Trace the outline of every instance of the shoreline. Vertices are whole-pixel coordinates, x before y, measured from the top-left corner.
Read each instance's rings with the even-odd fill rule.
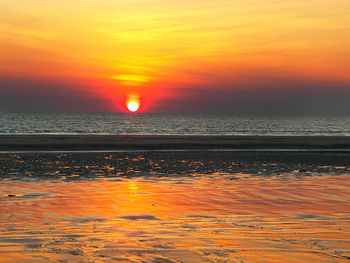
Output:
[[[242,178],[299,178],[323,175],[350,175],[349,161],[350,153],[311,152],[230,152],[226,151],[216,152],[199,151],[195,152],[180,152],[176,151],[164,152],[152,152],[130,152],[108,153],[77,152],[73,153],[8,153],[0,154],[0,179],[21,181],[30,180],[79,181],[90,180],[119,180],[123,178],[133,178],[137,177],[152,178],[187,178],[208,175],[220,178],[227,177],[236,180]]]
[[[303,152],[307,151],[314,152],[350,152],[350,136],[243,136],[239,136],[185,135],[124,135],[0,135],[0,152],[15,152],[78,151],[106,152],[139,151],[218,151],[255,151],[259,152],[268,151],[282,151]]]

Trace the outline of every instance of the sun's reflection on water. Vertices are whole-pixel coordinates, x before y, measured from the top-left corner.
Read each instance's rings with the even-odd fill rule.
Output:
[[[38,182],[3,182],[0,186],[0,218],[1,222],[0,249],[2,262],[24,261],[29,262],[64,260],[71,262],[88,260],[98,262],[118,260],[124,262],[138,262],[142,259],[146,262],[185,262],[222,261],[232,259],[260,262],[267,259],[277,259],[282,256],[287,261],[300,262],[326,259],[332,262],[345,262],[345,255],[350,252],[349,238],[350,226],[350,179],[346,176],[312,178],[286,181],[250,179],[229,180],[223,176],[194,178],[135,178],[116,181]]]

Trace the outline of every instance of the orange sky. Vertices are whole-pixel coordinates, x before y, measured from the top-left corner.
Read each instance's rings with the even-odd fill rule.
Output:
[[[15,96],[20,93],[33,94],[49,93],[54,90],[53,94],[72,92],[78,96],[85,96],[101,101],[101,108],[108,111],[125,111],[125,102],[132,93],[141,98],[143,112],[172,111],[171,106],[164,105],[165,101],[175,104],[184,100],[197,102],[204,92],[207,97],[202,103],[217,92],[229,93],[240,90],[273,93],[275,89],[286,89],[288,93],[308,86],[317,91],[320,82],[325,90],[340,85],[340,90],[348,87],[350,82],[350,44],[349,18],[350,2],[346,0],[297,0],[293,1],[261,0],[220,0],[216,1],[160,0],[59,0],[0,0],[0,79],[8,83],[15,80],[16,91],[2,83],[1,92]],[[37,83],[30,86],[18,83]],[[195,107],[188,111],[196,111]]]

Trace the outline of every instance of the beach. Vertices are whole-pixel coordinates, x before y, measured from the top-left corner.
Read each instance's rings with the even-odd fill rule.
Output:
[[[350,258],[350,154],[347,150],[347,138],[262,138],[186,137],[180,136],[159,138],[159,136],[77,136],[61,136],[19,136],[5,141],[6,136],[1,136],[0,171],[0,254],[2,262],[191,262],[348,262]],[[64,141],[62,148],[56,146],[60,140]],[[108,141],[112,146],[105,149]]]
[[[258,176],[262,178],[279,176],[284,177],[292,176],[301,177],[315,175],[333,174],[338,175],[350,173],[349,161],[350,153],[336,152],[262,152],[198,151],[154,151],[152,152],[118,152],[114,153],[106,152],[60,152],[0,153],[0,178],[8,180],[75,180],[106,179],[142,177],[178,177],[197,176],[215,174],[221,175],[226,174],[234,178],[238,175],[243,174],[252,177]]]

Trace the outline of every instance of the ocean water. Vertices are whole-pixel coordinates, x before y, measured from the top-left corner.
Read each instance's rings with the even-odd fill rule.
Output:
[[[329,136],[350,136],[350,117],[257,117],[251,116],[243,117],[231,115],[180,114],[138,114],[116,113],[68,113],[36,114],[0,113],[0,134],[97,134],[120,135],[134,134],[143,135],[290,135],[299,136],[303,135],[312,136],[320,135]]]

